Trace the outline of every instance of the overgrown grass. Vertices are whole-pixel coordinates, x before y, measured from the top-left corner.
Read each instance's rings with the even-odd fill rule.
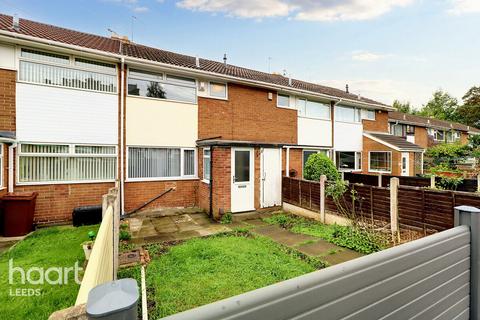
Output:
[[[167,248],[161,245],[150,246],[149,251],[153,258],[146,271],[149,306],[149,316],[154,319],[166,316],[265,286],[311,272],[324,266],[317,260],[304,257],[295,251],[281,246],[268,239],[238,232],[233,234],[226,234],[207,238],[193,239]],[[121,271],[120,276],[138,278],[140,273],[138,267]]]
[[[98,231],[98,226],[87,226],[78,228],[68,227],[54,227],[38,230],[22,241],[9,251],[0,254],[0,296],[1,306],[0,319],[47,319],[52,312],[71,306],[75,303],[76,296],[80,285],[75,283],[73,271],[69,273],[67,284],[55,285],[46,284],[42,285],[20,284],[21,277],[19,272],[14,273],[13,284],[9,284],[9,276],[8,263],[9,259],[13,259],[13,266],[22,268],[26,271],[32,267],[44,268],[57,267],[57,268],[72,267],[78,261],[80,267],[83,267],[84,255],[81,245],[82,242],[89,240],[87,234],[90,230]],[[18,289],[29,289],[40,289],[40,296],[12,296],[11,293]],[[53,280],[57,279],[57,273],[53,272],[50,276]],[[34,279],[38,279],[39,272],[33,272]]]
[[[387,247],[388,243],[385,237],[379,233],[369,232],[362,229],[349,226],[342,226],[334,224],[330,225],[323,224],[319,222],[303,218],[287,214],[279,214],[264,219],[264,221],[270,224],[276,224],[297,233],[315,236],[337,245],[354,250],[358,252],[367,254],[379,251]]]

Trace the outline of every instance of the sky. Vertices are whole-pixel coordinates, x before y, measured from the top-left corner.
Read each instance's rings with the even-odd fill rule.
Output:
[[[78,0],[74,1],[42,0],[0,0],[0,12],[81,31],[108,36],[110,29],[119,34],[126,35],[135,42],[176,52],[221,61],[225,52],[228,58],[228,63],[267,72],[285,72],[293,78],[344,89],[348,83],[351,92],[389,104],[395,100],[410,101],[417,109],[428,101],[436,89],[445,90],[460,100],[470,87],[480,85],[480,0],[247,0]]]

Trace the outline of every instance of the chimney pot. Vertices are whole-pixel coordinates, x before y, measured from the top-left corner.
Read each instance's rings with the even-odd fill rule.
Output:
[[[17,14],[16,13],[13,17],[13,20],[12,27],[15,31],[19,31],[20,27],[19,18]]]
[[[349,91],[349,86],[350,85],[346,84],[346,92],[348,95]]]
[[[200,68],[200,61],[198,56],[196,56],[196,67],[199,68]]]
[[[226,65],[227,67],[227,55],[225,52],[223,59],[225,67]]]

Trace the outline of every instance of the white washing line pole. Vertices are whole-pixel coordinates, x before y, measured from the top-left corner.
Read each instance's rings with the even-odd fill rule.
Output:
[[[120,117],[120,195],[121,203],[120,214],[123,215],[125,211],[124,186],[124,112],[125,102],[124,95],[125,91],[124,80],[124,66],[125,60],[122,55],[121,62],[121,84],[120,86],[121,90]]]
[[[141,286],[142,306],[142,319],[144,320],[148,320],[147,299],[146,288],[145,271],[145,267],[143,264],[141,267]]]

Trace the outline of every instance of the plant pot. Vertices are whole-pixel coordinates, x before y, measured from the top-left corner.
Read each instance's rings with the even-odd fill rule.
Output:
[[[90,257],[93,247],[94,242],[93,241],[90,241],[82,243],[82,247],[85,255],[85,259],[88,261]]]

